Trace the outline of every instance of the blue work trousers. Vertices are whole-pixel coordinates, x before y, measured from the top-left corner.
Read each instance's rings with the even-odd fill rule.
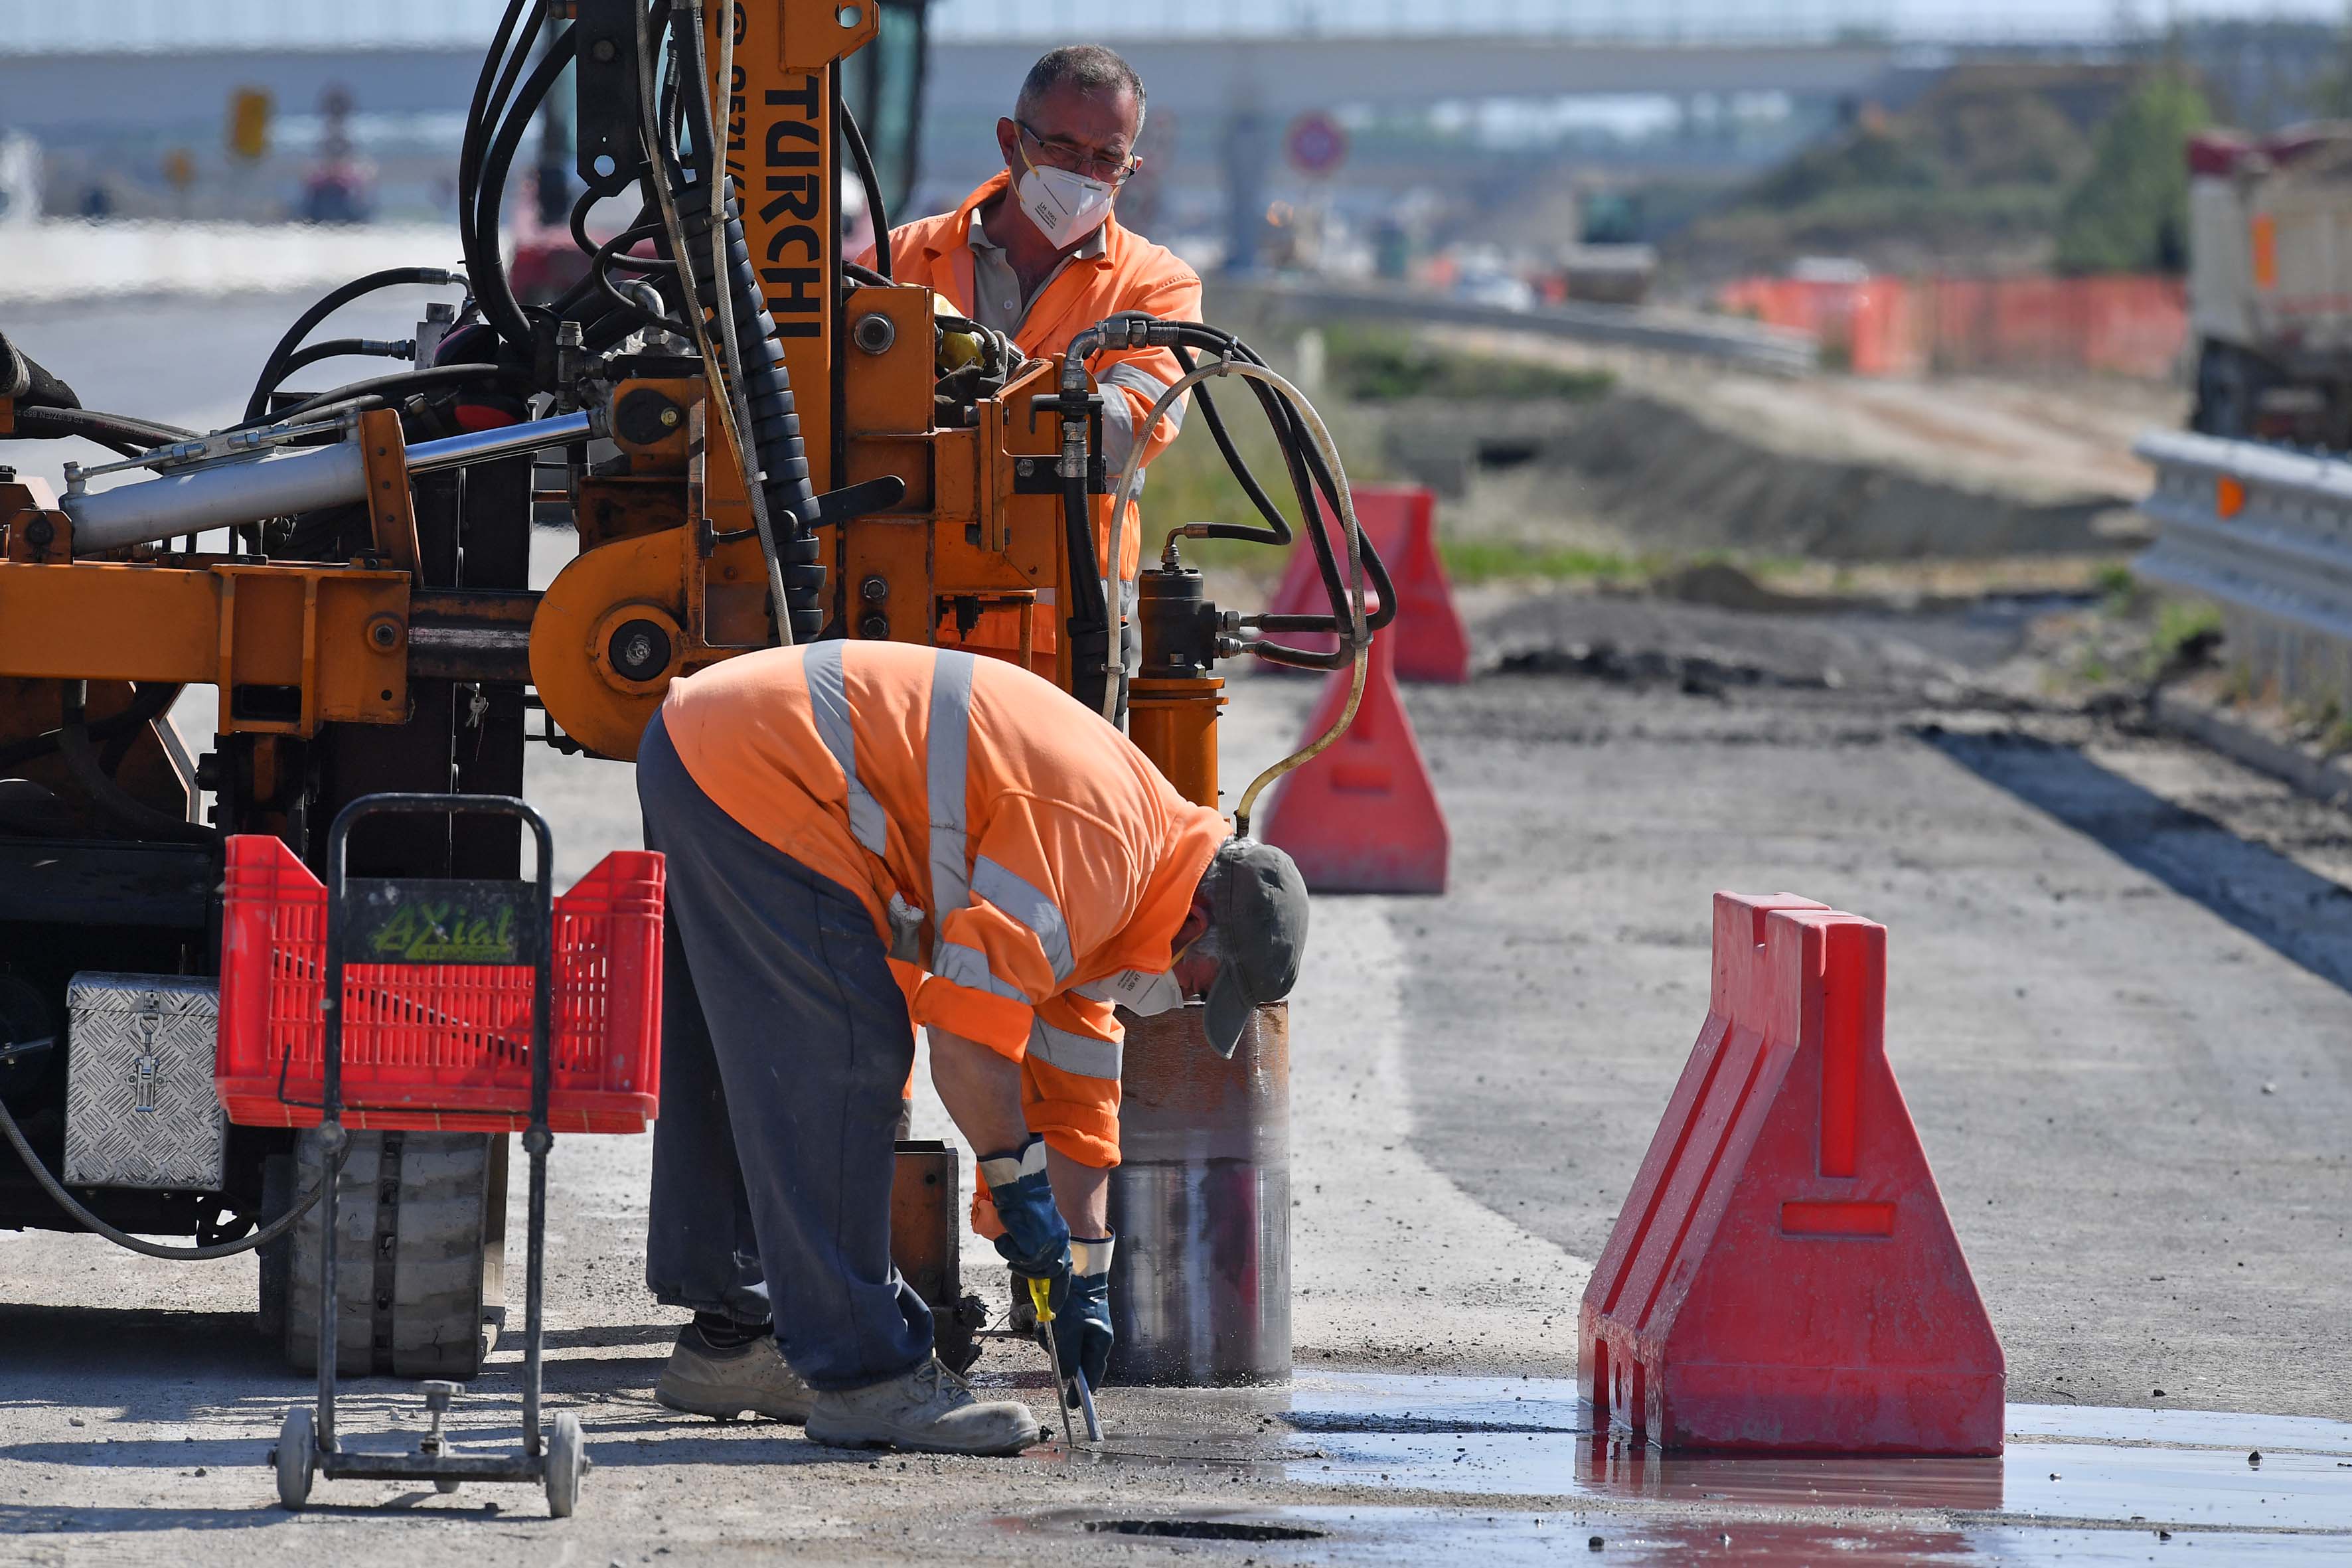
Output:
[[[646,732],[636,773],[646,845],[667,858],[660,1117],[656,1128],[646,1283],[662,1302],[753,1323],[772,1317],[779,1343],[792,1367],[816,1390],[856,1388],[912,1371],[931,1355],[931,1314],[893,1267],[889,1229],[895,1139],[914,1047],[908,1012],[869,913],[855,895],[758,838],[714,803],[688,774],[657,715]]]

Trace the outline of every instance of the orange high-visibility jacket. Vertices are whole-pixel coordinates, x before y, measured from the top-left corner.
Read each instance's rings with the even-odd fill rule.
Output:
[[[1114,214],[1104,225],[1105,247],[1095,258],[1074,258],[1038,291],[1013,339],[1025,353],[1039,357],[1061,354],[1077,333],[1120,311],[1136,310],[1188,321],[1201,321],[1202,284],[1194,271],[1170,251],[1122,227]],[[932,288],[959,313],[974,317],[975,268],[969,238],[972,211],[1009,186],[1009,173],[1001,171],[967,197],[952,213],[923,218],[891,229],[895,282]],[[1139,431],[1153,403],[1181,374],[1172,352],[1164,348],[1106,352],[1089,362],[1106,400],[1106,418]],[[1147,467],[1176,435],[1184,403],[1179,402],[1140,437]],[[1129,582],[1136,575],[1140,547],[1140,516],[1130,503],[1119,575]],[[1109,500],[1106,496],[1094,502],[1098,562],[1109,548]],[[874,254],[870,248],[861,259],[870,267]]]
[[[1020,1064],[1028,1126],[1070,1159],[1098,1167],[1118,1163],[1121,1029],[1103,992],[1125,972],[1163,973],[1200,878],[1231,826],[1216,812],[1184,800],[1123,733],[1047,681],[1003,660],[912,644],[830,641],[739,656],[671,684],[661,716],[687,772],[719,808],[760,838],[861,898],[908,988],[911,1017],[981,1042]]]

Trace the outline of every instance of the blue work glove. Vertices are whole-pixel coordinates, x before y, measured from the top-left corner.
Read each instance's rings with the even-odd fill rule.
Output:
[[[1082,1371],[1090,1389],[1103,1387],[1114,1338],[1109,1309],[1112,1237],[1095,1241],[1071,1240],[1072,1276],[1066,1298],[1056,1304],[1053,1329],[1059,1364],[1066,1375]],[[1078,1404],[1075,1387],[1066,1383],[1063,1392],[1065,1403],[1074,1407]]]
[[[1046,1143],[1034,1136],[1017,1151],[982,1157],[979,1166],[1005,1233],[995,1239],[994,1246],[1017,1277],[1051,1281],[1055,1287],[1055,1307],[1067,1285],[1071,1265],[1069,1231],[1055,1203],[1046,1173]]]

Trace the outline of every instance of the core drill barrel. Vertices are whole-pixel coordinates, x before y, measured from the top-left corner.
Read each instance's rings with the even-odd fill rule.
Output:
[[[1118,1240],[1113,1258],[1111,1307],[1116,1338],[1109,1372],[1116,1384],[1202,1386],[1286,1382],[1291,1376],[1287,1004],[1259,1007],[1230,1061],[1219,1058],[1207,1042],[1197,1004],[1146,1018],[1120,1012],[1126,1031],[1121,1112],[1121,1163],[1111,1171],[1109,1217]]]

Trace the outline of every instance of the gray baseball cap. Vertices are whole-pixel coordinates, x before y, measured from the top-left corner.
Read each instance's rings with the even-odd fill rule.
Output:
[[[1287,853],[1253,838],[1233,837],[1220,847],[1210,867],[1208,890],[1212,924],[1207,936],[1214,943],[1220,968],[1205,996],[1204,1029],[1210,1044],[1223,1057],[1231,1058],[1255,1007],[1287,997],[1297,978],[1307,931],[1308,896],[1303,879]]]

